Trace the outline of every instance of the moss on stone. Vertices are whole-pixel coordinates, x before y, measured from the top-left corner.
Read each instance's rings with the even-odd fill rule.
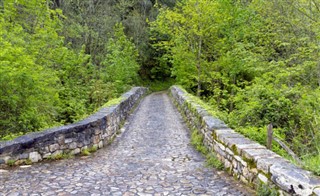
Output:
[[[15,160],[11,159],[7,160],[6,164],[11,167],[13,167],[15,164]]]
[[[247,164],[249,169],[256,168],[257,168],[257,166],[254,160],[253,159],[249,159],[245,157],[242,157],[242,158]]]
[[[112,99],[108,101],[108,102],[103,105],[103,107],[108,107],[116,105],[122,102],[120,101],[123,101],[123,98],[121,97],[113,99]]]
[[[235,155],[239,155],[238,150],[237,152],[237,148],[235,144],[234,143],[231,147],[231,149],[234,154]]]
[[[257,196],[278,196],[279,194],[278,190],[274,187],[270,187],[269,185],[265,184],[262,182],[260,182],[256,187]]]

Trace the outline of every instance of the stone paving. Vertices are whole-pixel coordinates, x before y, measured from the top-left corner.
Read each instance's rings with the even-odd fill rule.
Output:
[[[87,157],[80,157],[47,163],[42,163],[6,170],[0,170],[0,195],[93,195],[198,195],[251,195],[255,193],[223,172],[205,166],[205,160],[199,153],[194,150],[189,141],[189,131],[185,126],[180,115],[174,107],[165,93],[155,93],[146,97],[131,116],[119,135],[112,144]]]

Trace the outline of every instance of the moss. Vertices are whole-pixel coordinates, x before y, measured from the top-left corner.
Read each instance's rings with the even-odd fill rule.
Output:
[[[6,164],[11,167],[13,167],[15,164],[15,160],[11,159],[9,160],[8,160]]]
[[[88,149],[84,149],[81,151],[81,155],[84,156],[89,156],[91,154]]]
[[[217,136],[215,132],[212,132],[212,136],[215,141],[219,141],[217,139]]]
[[[31,163],[33,162],[29,159],[26,159],[24,162],[24,164],[29,165],[33,164]]]
[[[207,155],[208,154],[208,150],[204,145],[203,143],[204,137],[197,129],[192,129],[191,140],[191,144],[195,147],[197,151],[201,152],[203,155]]]
[[[245,162],[247,163],[249,168],[257,168],[257,166],[254,160],[253,159],[249,159],[245,157],[242,157]]]
[[[120,104],[122,100],[123,102],[123,98],[121,97],[113,99],[110,100],[101,107],[108,107],[119,104],[119,102]]]
[[[262,182],[260,182],[257,187],[257,196],[278,196],[279,194],[278,190],[276,188],[272,188]]]
[[[223,163],[219,160],[215,154],[211,152],[212,153],[208,153],[206,157],[206,165],[209,166],[216,168],[219,170],[223,170],[224,168],[224,167]]]
[[[239,155],[236,145],[233,144],[231,147],[232,152],[236,155]]]
[[[258,170],[258,174],[259,173],[267,177],[269,181],[270,180],[271,182],[271,177],[272,177],[271,173],[267,173],[267,174],[261,170]]]
[[[74,155],[70,153],[58,153],[60,154],[52,155],[50,156],[45,159],[52,160],[56,160],[67,159],[74,158]]]
[[[98,146],[93,146],[89,148],[88,147],[88,151],[91,153],[92,153],[96,152],[98,148],[96,147]]]

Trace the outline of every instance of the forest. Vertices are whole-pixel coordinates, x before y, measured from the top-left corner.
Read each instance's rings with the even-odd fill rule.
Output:
[[[293,150],[301,160],[304,167],[320,176],[320,0],[314,0],[121,0],[0,0],[0,140],[9,140],[29,132],[39,131],[51,127],[75,122],[86,117],[101,107],[109,100],[118,96],[132,86],[139,85],[149,86],[153,89],[161,89],[176,83],[204,101],[217,117],[226,122],[229,126],[260,143],[265,144],[267,125],[272,124],[276,136]],[[288,156],[276,143],[272,149],[281,155]]]

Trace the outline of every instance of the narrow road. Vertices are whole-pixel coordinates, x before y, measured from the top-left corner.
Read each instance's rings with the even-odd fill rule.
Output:
[[[252,191],[245,189],[242,184],[234,180],[223,172],[205,166],[205,159],[190,146],[189,133],[180,116],[165,92],[150,94],[141,102],[136,111],[132,114],[116,140],[109,146],[102,149],[88,157],[80,157],[48,163],[39,163],[26,168],[16,168],[9,171],[0,171],[0,195],[101,195],[216,195],[251,195]]]

